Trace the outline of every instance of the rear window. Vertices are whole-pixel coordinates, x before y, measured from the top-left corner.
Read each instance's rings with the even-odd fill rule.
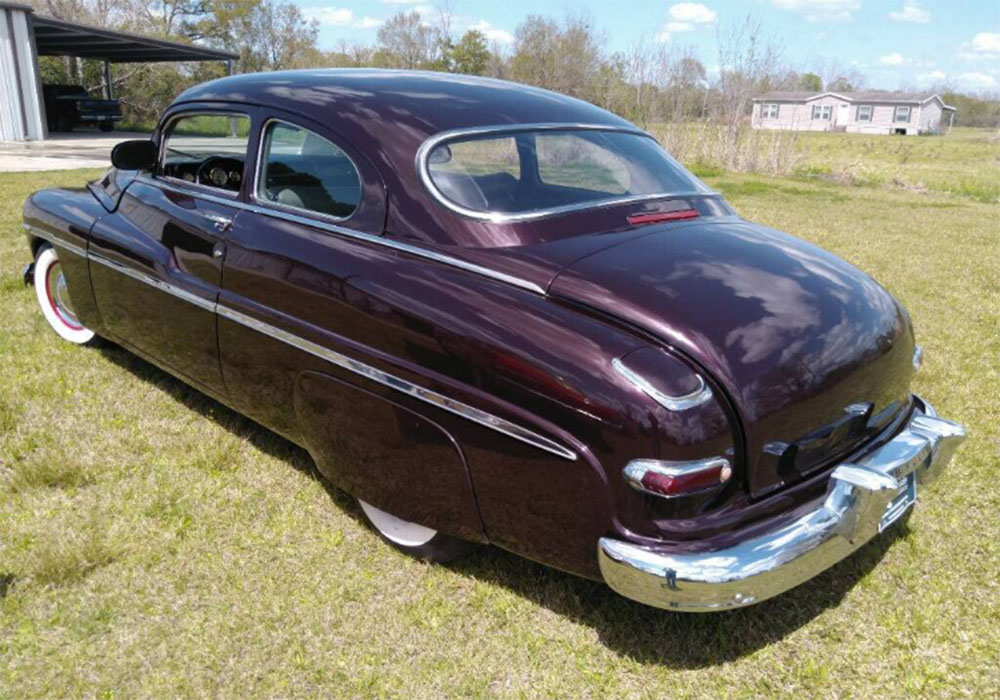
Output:
[[[673,159],[651,137],[631,132],[573,129],[547,129],[454,138],[440,143],[427,152],[423,166],[437,196],[450,206],[472,216],[526,218],[600,205],[619,199],[639,198],[710,192],[702,183]]]

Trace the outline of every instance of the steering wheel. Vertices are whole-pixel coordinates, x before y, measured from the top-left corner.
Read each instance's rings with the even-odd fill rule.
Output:
[[[201,163],[197,169],[195,179],[197,183],[222,189],[239,191],[242,179],[243,163],[240,159],[224,156],[210,156]]]

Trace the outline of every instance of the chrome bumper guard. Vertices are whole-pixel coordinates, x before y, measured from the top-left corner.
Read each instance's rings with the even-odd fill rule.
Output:
[[[916,397],[916,407],[906,426],[891,440],[855,462],[840,465],[832,472],[825,498],[820,507],[783,526],[721,550],[674,554],[610,538],[600,538],[598,548],[600,570],[606,583],[619,594],[652,606],[686,612],[707,612],[751,605],[783,592],[811,578],[849,555],[879,533],[880,522],[888,507],[904,485],[907,475],[915,471],[918,484],[926,485],[935,480],[966,436],[963,426],[940,418],[928,403]]]

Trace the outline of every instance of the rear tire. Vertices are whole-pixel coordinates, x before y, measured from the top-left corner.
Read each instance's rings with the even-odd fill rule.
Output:
[[[415,558],[436,563],[444,563],[456,560],[472,551],[477,545],[439,532],[433,529],[401,519],[359,499],[358,503],[372,527],[392,546],[402,552]]]
[[[51,245],[44,245],[37,251],[33,280],[36,296],[45,319],[60,338],[77,345],[87,345],[95,342],[96,334],[82,324],[76,316],[67,287],[66,282],[56,250]]]
[[[102,122],[98,125],[101,132],[112,132],[114,127],[113,123],[109,122]]]

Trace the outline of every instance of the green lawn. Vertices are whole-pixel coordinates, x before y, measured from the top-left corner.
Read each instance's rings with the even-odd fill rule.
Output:
[[[411,561],[387,547],[363,524],[351,500],[319,481],[305,453],[118,348],[79,349],[60,342],[46,326],[19,274],[28,257],[19,222],[21,201],[36,187],[82,183],[91,173],[0,174],[0,297],[6,325],[0,339],[0,697],[512,697],[627,698],[742,697],[996,697],[1000,686],[1000,474],[1000,207],[968,196],[838,184],[822,179],[779,179],[730,175],[707,177],[744,215],[816,242],[872,273],[909,307],[926,354],[916,385],[947,417],[964,421],[971,435],[949,470],[921,500],[909,523],[789,594],[748,609],[703,617],[661,612],[620,598],[605,588],[488,548],[449,568]],[[905,139],[919,148],[931,139]]]

